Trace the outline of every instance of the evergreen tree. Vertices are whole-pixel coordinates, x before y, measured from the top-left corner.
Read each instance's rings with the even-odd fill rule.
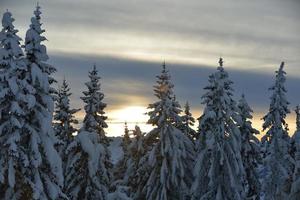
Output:
[[[287,131],[288,130],[288,126],[285,120],[286,115],[290,112],[288,108],[289,103],[286,98],[286,90],[284,84],[286,80],[285,75],[286,73],[283,69],[285,63],[282,62],[278,71],[276,71],[276,78],[275,83],[270,89],[273,93],[271,97],[271,101],[269,111],[263,118],[264,120],[263,129],[268,131],[266,133],[262,138],[262,141],[266,143],[266,151],[264,160],[264,164],[266,168],[267,175],[263,183],[263,191],[266,199],[272,199],[276,200],[283,199],[287,199],[290,188],[291,183],[292,171],[292,159],[289,153],[290,147],[290,138]]]
[[[109,154],[107,147],[108,143],[106,138],[104,128],[108,127],[105,121],[106,117],[103,109],[107,106],[102,101],[104,97],[103,93],[100,92],[100,86],[98,72],[94,66],[93,70],[89,73],[90,81],[86,83],[88,91],[83,92],[84,96],[82,98],[86,105],[84,106],[86,114],[84,118],[82,130],[81,129],[73,142],[69,144],[66,152],[68,156],[65,181],[65,190],[71,199],[96,199],[103,200],[107,199],[109,183],[110,183],[110,173],[109,169],[110,165]]]
[[[152,149],[146,155],[149,166],[149,177],[144,188],[145,197],[142,199],[149,199],[166,200],[171,199],[173,200],[186,198],[191,181],[190,167],[191,167],[193,160],[193,144],[186,135],[176,128],[176,124],[180,121],[179,113],[181,112],[179,104],[173,100],[173,84],[171,83],[170,76],[163,63],[163,68],[161,75],[157,76],[158,79],[157,84],[154,88],[155,95],[159,100],[154,103],[149,105],[148,109],[153,109],[148,114],[150,117],[148,123],[156,126],[149,134],[148,138],[152,138],[154,141]]]
[[[127,124],[127,122],[125,122],[124,135],[122,139],[122,146],[124,154],[124,155],[127,154],[128,154],[128,148],[131,141],[129,134],[129,130]]]
[[[260,186],[259,176],[257,168],[260,163],[260,144],[259,140],[254,136],[260,132],[253,128],[250,120],[252,119],[252,110],[248,104],[243,94],[242,97],[239,101],[238,105],[239,113],[241,117],[241,124],[240,122],[239,127],[241,134],[241,154],[246,174],[247,188],[246,193],[247,199],[259,199],[260,195],[260,190],[261,184]]]
[[[55,90],[51,88],[51,84],[55,80],[49,76],[56,71],[54,67],[46,63],[48,56],[46,52],[46,47],[41,43],[47,39],[41,34],[45,32],[41,27],[40,16],[41,16],[40,6],[38,4],[31,20],[30,28],[26,31],[25,46],[27,65],[27,71],[23,78],[33,87],[27,87],[26,89],[29,111],[24,118],[23,132],[20,138],[20,147],[22,150],[22,159],[23,163],[22,174],[25,176],[26,184],[23,188],[24,197],[21,199],[56,199],[65,197],[61,189],[63,185],[63,176],[61,159],[54,147],[54,145],[57,141],[53,130],[52,123],[54,103],[52,93]]]
[[[191,190],[192,194],[192,199],[197,200],[199,199],[204,200],[216,199],[214,200],[240,200],[245,199],[244,176],[245,173],[241,156],[241,139],[240,132],[236,123],[241,121],[237,112],[236,102],[232,99],[233,93],[232,84],[234,83],[228,78],[228,74],[223,67],[223,61],[221,57],[219,61],[220,66],[218,67],[216,72],[209,76],[209,85],[203,89],[207,90],[203,97],[203,102],[206,106],[203,114],[199,119],[199,125],[200,137],[197,149],[198,149],[195,167],[194,168],[194,182]]]
[[[105,149],[105,161],[104,159],[106,169],[112,169],[112,164],[110,160],[110,153],[108,149],[109,143],[110,141],[105,132],[104,129],[108,127],[106,122],[107,118],[105,114],[106,103],[103,102],[104,94],[101,92],[100,77],[98,74],[98,70],[96,69],[96,65],[94,65],[92,70],[89,74],[90,81],[85,84],[88,90],[83,92],[84,96],[81,98],[85,104],[84,109],[86,113],[85,118],[84,116],[82,131],[94,132],[98,134],[100,138],[100,143],[104,145]],[[112,177],[109,173],[109,179]]]
[[[23,164],[21,160],[23,158],[22,151],[20,147],[20,140],[22,133],[22,129],[24,122],[24,118],[26,115],[28,107],[27,105],[30,94],[26,95],[26,87],[28,87],[26,80],[24,80],[24,73],[26,73],[26,66],[24,60],[20,57],[24,56],[20,46],[21,39],[17,34],[18,30],[16,30],[13,24],[14,20],[10,12],[6,11],[3,16],[2,21],[2,29],[0,33],[0,117],[0,179],[0,199],[18,199],[22,198],[23,192],[23,185],[27,184],[23,174],[22,176]]]
[[[81,109],[74,109],[70,108],[70,96],[73,94],[70,92],[70,88],[66,80],[64,79],[58,91],[56,103],[56,107],[54,116],[54,120],[56,121],[54,124],[54,128],[56,135],[59,140],[58,148],[57,148],[65,165],[66,157],[65,151],[67,147],[72,141],[74,139],[73,134],[73,133],[77,132],[77,129],[73,126],[77,124],[78,124],[78,120],[75,119],[74,114],[80,110]]]
[[[128,161],[130,158],[129,148],[130,140],[129,132],[127,124],[127,122],[125,122],[124,134],[122,140],[121,146],[122,146],[123,153],[123,157],[116,165],[114,171],[114,180],[115,184],[119,184],[119,182],[124,182],[124,180],[125,172],[127,167]]]
[[[193,142],[197,139],[197,132],[191,127],[193,127],[195,123],[195,119],[193,117],[191,112],[190,111],[190,107],[188,102],[187,101],[184,107],[184,114],[181,118],[182,122],[182,124],[180,128],[184,134],[185,133]]]
[[[140,198],[143,187],[146,183],[148,175],[148,171],[147,170],[148,164],[146,161],[145,154],[146,152],[149,148],[146,143],[145,140],[145,134],[140,130],[139,126],[135,126],[135,128],[133,131],[133,136],[132,141],[129,146],[129,157],[126,168],[125,174],[123,178],[124,183],[128,188],[130,195],[133,199],[138,199]]]
[[[298,106],[297,106],[295,111],[296,113],[296,131],[293,136],[292,139],[293,143],[293,150],[294,148],[293,154],[295,165],[294,164],[293,181],[291,187],[291,191],[290,195],[288,199],[293,200],[298,200],[300,197],[300,107]]]

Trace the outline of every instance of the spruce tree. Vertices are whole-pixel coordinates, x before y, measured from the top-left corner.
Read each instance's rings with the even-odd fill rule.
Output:
[[[127,124],[127,122],[125,122],[124,135],[122,139],[122,148],[124,153],[125,154],[123,155],[128,154],[128,148],[130,144],[131,140],[129,134],[129,130]]]
[[[88,90],[83,92],[84,96],[82,97],[81,98],[85,104],[84,109],[86,113],[85,117],[84,117],[82,130],[84,130],[90,132],[95,132],[99,135],[101,139],[101,143],[107,145],[109,144],[109,140],[106,136],[104,129],[108,127],[105,121],[108,118],[105,115],[104,109],[106,108],[106,103],[103,102],[104,95],[101,91],[101,86],[99,82],[100,80],[100,76],[98,76],[98,70],[96,69],[96,65],[94,65],[92,70],[89,74],[90,81],[86,83],[85,84]]]
[[[278,71],[276,71],[276,75],[275,84],[268,89],[272,91],[271,101],[269,111],[263,118],[264,122],[263,125],[263,129],[268,131],[266,133],[262,138],[262,142],[266,143],[266,150],[265,154],[264,163],[267,173],[266,177],[264,179],[263,184],[263,188],[264,195],[266,199],[272,199],[276,200],[283,199],[287,199],[290,190],[292,174],[292,159],[289,153],[290,147],[290,138],[287,131],[288,130],[288,126],[285,120],[287,114],[290,112],[288,108],[289,103],[286,98],[286,90],[284,85],[286,80],[285,76],[286,72],[283,70],[284,62],[282,62]]]
[[[244,95],[242,97],[239,101],[238,106],[238,110],[241,117],[241,122],[239,123],[239,127],[241,134],[241,154],[245,171],[247,186],[246,195],[247,199],[254,199],[258,200],[260,196],[260,189],[261,185],[259,179],[258,166],[261,162],[260,155],[260,143],[258,139],[257,139],[255,135],[259,134],[259,131],[253,128],[250,120],[252,119],[252,110],[248,104]]]
[[[47,39],[41,34],[45,32],[41,27],[41,14],[40,7],[38,4],[31,20],[30,28],[26,31],[25,46],[27,66],[27,72],[24,76],[26,80],[31,86],[26,88],[27,94],[31,94],[33,95],[27,95],[29,111],[24,118],[23,133],[20,139],[20,147],[23,151],[22,159],[24,168],[22,169],[22,173],[25,177],[27,185],[23,188],[25,197],[23,199],[56,199],[65,197],[61,189],[63,185],[63,176],[61,159],[54,147],[54,145],[57,141],[53,130],[52,123],[54,103],[52,93],[55,90],[50,86],[55,80],[50,76],[56,71],[54,67],[46,63],[48,57],[46,47],[41,43]]]
[[[24,117],[26,116],[28,108],[29,101],[30,94],[26,94],[27,81],[23,78],[26,71],[26,66],[24,60],[22,59],[23,53],[20,44],[21,39],[17,34],[18,30],[16,30],[13,24],[14,20],[10,12],[6,11],[3,15],[2,22],[2,29],[0,33],[0,117],[0,179],[0,199],[19,199],[23,197],[23,186],[27,184],[25,177],[22,175],[23,167],[22,159],[23,155],[22,148],[20,148],[20,139],[23,133]]]
[[[55,122],[54,124],[54,128],[56,136],[59,140],[57,147],[58,152],[59,152],[63,162],[64,165],[66,161],[66,156],[65,152],[67,147],[72,141],[74,139],[73,134],[79,130],[73,126],[77,124],[78,124],[78,120],[75,119],[74,114],[80,110],[81,109],[74,109],[70,108],[70,97],[72,94],[70,91],[70,87],[65,79],[64,78],[62,84],[58,90],[58,92],[56,102],[56,107],[54,117]]]
[[[128,150],[129,155],[128,158],[129,158],[126,164],[126,170],[124,174],[123,179],[124,185],[128,187],[128,189],[130,196],[134,199],[138,199],[142,197],[142,192],[143,188],[146,183],[148,176],[149,172],[148,171],[148,166],[147,160],[145,154],[149,147],[146,141],[145,142],[146,139],[145,134],[141,131],[139,126],[135,126],[135,128],[132,133],[133,137],[131,142],[129,146],[129,152]]]
[[[173,98],[173,85],[171,82],[169,73],[164,63],[163,65],[163,69],[160,75],[158,77],[157,84],[154,88],[155,95],[158,99],[158,101],[152,104],[150,104],[148,108],[152,110],[147,113],[150,117],[148,123],[156,127],[150,132],[148,137],[154,138],[153,148],[147,153],[147,161],[149,164],[149,177],[144,188],[145,195],[144,199],[149,199],[166,200],[170,199],[174,200],[187,198],[188,192],[190,186],[191,180],[190,168],[193,162],[193,145],[189,138],[181,131],[175,127],[177,123],[181,120],[179,114],[181,111],[179,104]]]
[[[191,191],[193,200],[208,200],[212,199],[219,200],[241,200],[245,199],[244,176],[244,169],[240,151],[241,153],[241,135],[236,123],[240,121],[237,110],[236,103],[233,99],[233,91],[232,86],[233,82],[229,79],[228,75],[223,66],[223,61],[220,57],[218,71],[209,76],[209,85],[204,88],[206,92],[203,96],[203,101],[202,103],[206,105],[203,115],[199,118],[199,124],[200,138],[198,144],[199,145],[194,170],[194,182]]]
[[[294,163],[293,180],[291,187],[291,191],[288,199],[293,200],[298,200],[300,197],[300,107],[298,106],[297,106],[295,111],[296,113],[296,130],[292,138],[293,150]]]
[[[193,142],[197,139],[197,132],[191,127],[193,127],[195,123],[195,119],[193,117],[191,112],[190,111],[190,107],[188,102],[187,101],[184,107],[184,114],[181,118],[182,124],[180,128],[184,134],[185,133]]]
[[[106,104],[102,102],[104,95],[100,90],[100,86],[98,72],[95,66],[89,74],[90,81],[86,83],[88,90],[83,92],[84,96],[82,99],[86,105],[84,107],[86,114],[84,118],[83,125],[75,139],[68,147],[66,152],[68,156],[65,181],[65,190],[71,199],[96,199],[103,200],[107,199],[108,189],[110,182],[110,166],[109,153],[107,147],[107,141],[104,130],[107,126],[105,120],[106,118],[104,110]]]
[[[127,124],[127,122],[125,122],[124,129],[124,134],[122,138],[122,142],[121,144],[123,152],[123,158],[118,162],[114,168],[114,184],[122,184],[119,182],[124,182],[125,170],[126,172],[128,162],[130,158],[129,147],[131,141],[129,134],[129,130]]]

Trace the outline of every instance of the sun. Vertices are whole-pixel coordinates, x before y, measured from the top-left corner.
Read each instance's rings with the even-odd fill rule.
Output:
[[[119,136],[124,134],[124,126],[125,122],[127,123],[129,130],[134,129],[135,125],[141,126],[140,127],[143,132],[147,132],[151,130],[153,128],[151,125],[147,124],[149,117],[146,113],[147,111],[146,107],[138,106],[127,106],[129,107],[125,107],[111,111],[109,115],[108,126],[108,132],[110,136]]]
[[[133,123],[137,122],[138,123],[146,122],[148,120],[148,116],[146,115],[147,109],[143,107],[139,106],[130,106],[114,111],[116,112],[111,113],[111,114],[114,119],[122,122]]]

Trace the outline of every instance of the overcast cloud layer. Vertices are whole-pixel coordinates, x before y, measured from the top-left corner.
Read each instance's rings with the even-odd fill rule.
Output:
[[[189,99],[196,114],[200,114],[202,89],[207,83],[207,76],[215,70],[217,61],[220,56],[224,57],[226,67],[235,83],[236,99],[244,92],[257,113],[255,119],[258,125],[263,112],[267,111],[269,102],[267,88],[272,84],[274,72],[282,60],[286,61],[286,70],[288,74],[287,87],[289,91],[288,97],[293,107],[300,102],[300,22],[300,0],[257,0],[247,1],[225,0],[190,0],[186,1],[176,0],[154,0],[150,1],[142,0],[127,1],[121,0],[102,1],[57,0],[45,1],[40,1],[43,14],[42,18],[43,26],[46,30],[45,36],[50,40],[46,43],[50,56],[50,62],[58,67],[57,79],[61,80],[64,75],[70,81],[74,96],[72,100],[75,106],[82,107],[79,97],[84,87],[83,83],[87,80],[87,72],[94,62],[98,65],[103,79],[103,87],[111,110],[127,105],[145,106],[154,100],[152,86],[155,82],[155,77],[160,71],[162,61],[166,60],[175,83],[177,97],[183,103]],[[15,25],[20,31],[20,36],[24,36],[29,24],[36,1],[0,0],[1,15],[8,8],[16,19]]]

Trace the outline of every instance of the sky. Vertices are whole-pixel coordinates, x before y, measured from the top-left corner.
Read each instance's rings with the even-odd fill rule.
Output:
[[[191,104],[191,108],[195,118],[199,117],[204,107],[201,103],[201,97],[204,93],[203,89],[207,84],[208,75],[215,71],[219,57],[223,57],[225,61],[224,65],[234,83],[234,97],[237,101],[243,92],[254,111],[253,125],[261,131],[262,117],[268,110],[270,93],[267,89],[274,83],[274,73],[278,68],[282,60],[286,63],[288,99],[290,103],[291,114],[287,118],[292,134],[295,128],[295,116],[293,110],[300,101],[300,22],[300,0],[294,0],[208,0],[151,0],[112,0],[108,1],[100,0],[41,0],[43,28],[47,31],[43,34],[49,39],[45,43],[50,58],[49,62],[57,68],[56,78],[60,83],[64,76],[69,81],[73,94],[71,101],[73,107],[82,108],[83,104],[80,97],[85,89],[84,83],[88,80],[88,72],[95,63],[100,71],[102,87],[107,105],[106,112],[109,118],[108,135],[122,135],[124,127],[123,122],[127,120],[131,130],[137,122],[145,132],[153,127],[144,125],[148,118],[145,114],[148,103],[156,101],[153,92],[153,86],[160,71],[162,62],[165,61],[172,77],[177,98],[182,105],[187,101]],[[12,12],[19,34],[23,39],[37,1],[0,0],[0,15],[7,9]],[[76,115],[80,120],[84,115],[83,110]]]

